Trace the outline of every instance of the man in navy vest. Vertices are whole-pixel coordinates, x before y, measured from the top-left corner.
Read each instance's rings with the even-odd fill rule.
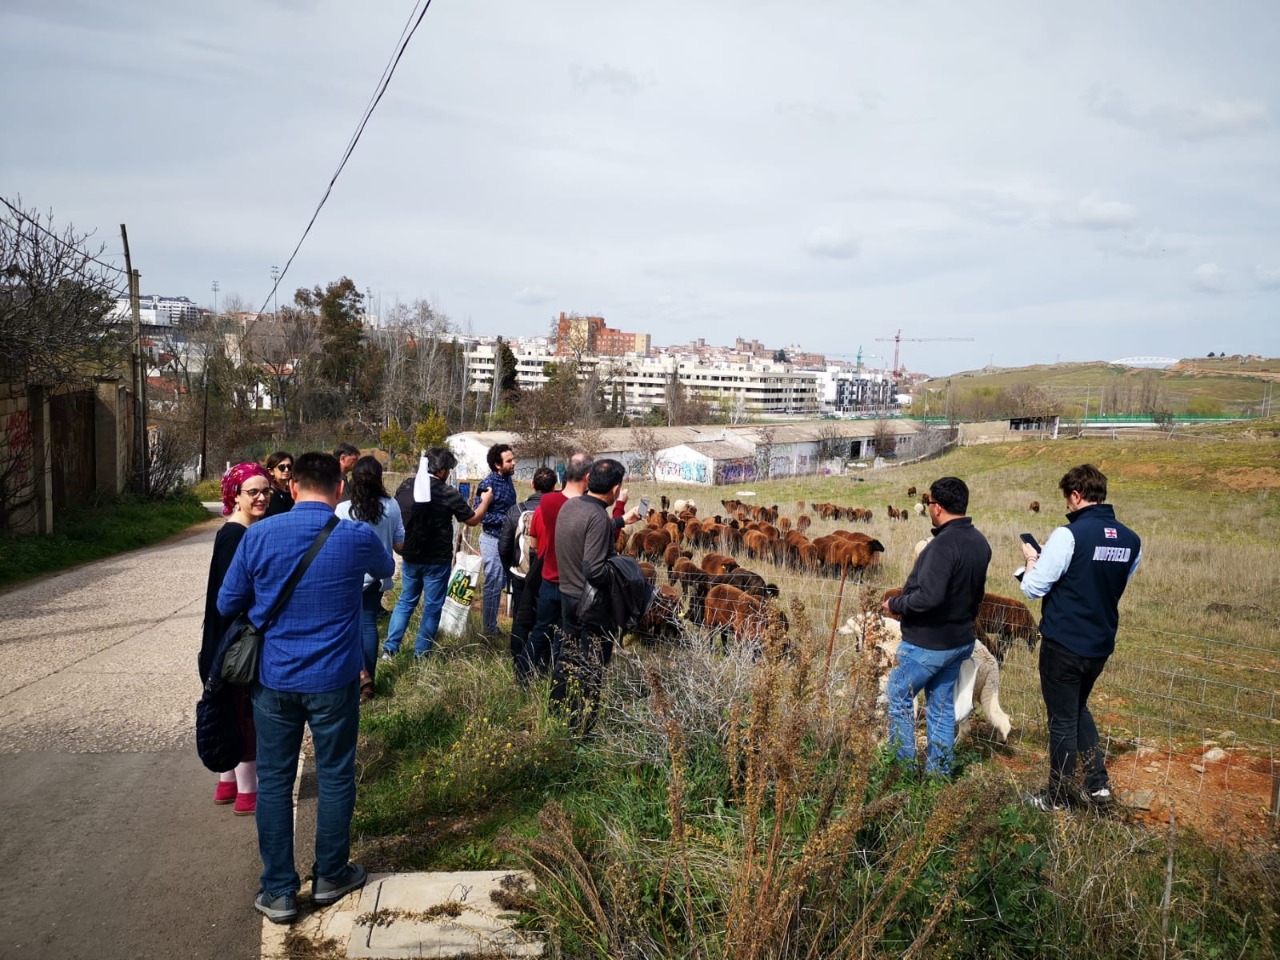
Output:
[[[1118,622],[1118,603],[1141,558],[1141,538],[1116,520],[1113,508],[1107,503],[1107,479],[1094,465],[1086,464],[1071,468],[1058,483],[1066,501],[1068,524],[1055,529],[1039,554],[1030,544],[1021,544],[1027,567],[1020,584],[1027,598],[1043,598],[1039,673],[1048,716],[1050,771],[1047,790],[1027,796],[1027,802],[1043,810],[1064,810],[1077,795],[1073,791],[1078,759],[1082,767],[1085,797],[1094,806],[1109,806],[1113,799],[1097,729],[1088,705],[1088,697],[1114,649]]]

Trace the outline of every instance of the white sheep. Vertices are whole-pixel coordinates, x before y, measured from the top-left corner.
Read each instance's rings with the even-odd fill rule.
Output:
[[[1001,742],[1005,742],[1012,728],[1011,719],[1001,706],[999,700],[1000,671],[998,661],[982,642],[977,641],[971,658],[975,671],[972,701],[981,705],[985,716],[996,731]],[[902,639],[901,624],[896,620],[881,617],[874,612],[862,612],[850,617],[838,631],[842,635],[857,637],[857,646],[861,650],[870,632],[876,648],[888,657],[891,668]],[[957,724],[956,741],[967,735],[971,724],[971,712],[966,712]],[[884,691],[889,677],[886,670],[881,679],[881,701],[885,701]]]

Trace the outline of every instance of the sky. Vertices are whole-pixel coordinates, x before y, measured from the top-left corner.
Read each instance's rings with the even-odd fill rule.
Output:
[[[282,304],[298,289],[350,276],[384,316],[395,303],[425,298],[467,332],[510,337],[545,334],[559,311],[602,316],[611,327],[651,334],[656,345],[750,339],[891,364],[898,332],[902,366],[938,375],[981,367],[1223,352],[1280,356],[1280,5],[1271,0],[1071,3],[656,0],[641,4],[601,0],[433,0],[342,176],[279,288]],[[208,307],[236,296],[254,309],[267,303],[273,265],[283,268],[320,200],[414,8],[413,1],[191,0],[6,0],[0,7],[0,195],[90,232],[120,264],[119,224],[125,223],[144,293],[188,297]]]

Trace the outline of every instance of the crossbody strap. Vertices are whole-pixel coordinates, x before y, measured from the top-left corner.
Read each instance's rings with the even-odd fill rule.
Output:
[[[290,597],[296,586],[322,547],[332,531],[338,525],[339,519],[335,513],[328,520],[316,537],[305,556],[300,561],[282,588],[281,592],[259,626],[260,630],[265,628],[273,619]]]

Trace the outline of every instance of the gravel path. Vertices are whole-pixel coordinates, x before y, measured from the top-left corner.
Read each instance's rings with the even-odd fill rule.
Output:
[[[212,520],[159,545],[89,564],[0,593],[0,810],[6,819],[0,840],[0,958],[31,958],[258,957],[261,921],[250,907],[259,869],[253,820],[211,803],[215,776],[202,768],[193,750],[194,705],[200,691],[196,670],[208,565],[219,520]]]

